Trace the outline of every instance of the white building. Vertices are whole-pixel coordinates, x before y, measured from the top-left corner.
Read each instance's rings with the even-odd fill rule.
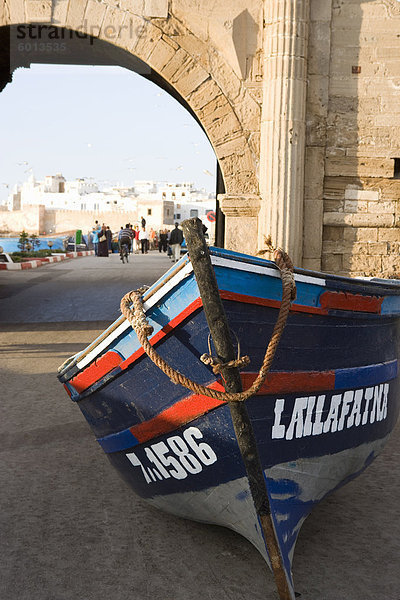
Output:
[[[9,195],[6,206],[9,211],[23,211],[26,206],[43,206],[46,211],[72,211],[98,213],[121,212],[121,219],[138,224],[143,216],[146,220],[147,225],[157,230],[164,227],[172,226],[175,222],[179,223],[188,218],[199,217],[209,229],[210,237],[213,233],[213,219],[208,217],[215,209],[215,197],[202,189],[198,191],[191,182],[161,182],[137,180],[132,187],[115,186],[100,190],[98,184],[91,179],[82,178],[71,181],[67,181],[61,173],[46,176],[43,181],[37,181],[33,175],[21,185],[14,188],[13,193]]]
[[[66,182],[65,187],[65,191],[70,192],[75,192],[81,195],[95,193],[99,192],[98,184],[92,181],[93,180],[88,180],[84,178],[80,178],[72,181]]]
[[[74,210],[103,212],[112,210],[135,211],[137,207],[136,198],[132,188],[112,188],[104,191],[100,191],[97,183],[83,178],[67,182],[61,174],[46,176],[43,181],[36,181],[35,177],[32,175],[8,197],[7,206],[9,210],[22,210],[26,206],[33,206],[42,205],[48,210]]]
[[[174,220],[180,223],[180,222],[190,218],[200,218],[204,222],[208,220],[208,216],[210,212],[215,213],[215,201],[211,200],[203,200],[205,201],[189,202],[175,202],[175,209]]]
[[[134,189],[136,194],[143,195],[149,195],[156,194],[157,192],[157,183],[153,181],[140,180],[136,180],[134,183]]]

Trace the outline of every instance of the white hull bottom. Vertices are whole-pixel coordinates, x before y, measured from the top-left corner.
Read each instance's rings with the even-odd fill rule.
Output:
[[[389,436],[385,438],[331,455],[314,458],[305,458],[275,466],[265,471],[266,477],[277,483],[276,488],[282,487],[281,493],[270,492],[270,498],[278,529],[281,522],[290,520],[289,509],[291,505],[306,505],[306,514],[294,523],[290,534],[291,541],[287,553],[291,563],[296,540],[302,524],[312,507],[342,483],[359,474],[371,461],[371,455],[375,458],[387,443]],[[177,516],[201,522],[228,527],[248,539],[259,551],[270,566],[268,556],[250,493],[247,478],[241,478],[206,490],[159,496],[146,500],[153,506]],[[286,485],[280,486],[281,481],[292,483],[297,492],[295,496]],[[285,543],[287,538],[284,533],[283,538]]]

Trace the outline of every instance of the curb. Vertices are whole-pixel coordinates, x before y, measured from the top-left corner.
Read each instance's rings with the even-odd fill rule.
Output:
[[[48,264],[59,262],[67,259],[76,258],[84,256],[94,255],[94,250],[88,251],[67,252],[66,254],[55,255],[41,259],[37,259],[23,262],[19,263],[0,263],[0,270],[24,270],[28,269],[37,268],[43,265]]]

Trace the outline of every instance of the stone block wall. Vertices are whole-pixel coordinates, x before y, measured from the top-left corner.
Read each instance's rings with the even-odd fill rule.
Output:
[[[118,231],[127,221],[131,221],[136,224],[137,216],[136,212],[129,213],[125,213],[121,211],[107,211],[103,212],[91,211],[52,210],[51,210],[45,210],[43,231],[47,233],[60,233],[72,231],[78,228],[84,232],[91,231],[97,219],[100,224],[104,222],[114,232]]]
[[[400,35],[400,3],[396,0],[332,0],[329,99],[326,122],[325,171],[323,194],[323,224],[321,266],[323,270],[339,274],[357,276],[400,277],[400,218],[400,174],[396,172],[400,155],[400,138],[398,134],[400,119]]]
[[[383,178],[364,178],[360,179],[341,177],[327,177],[325,182],[324,201],[324,230],[322,264],[322,270],[342,275],[365,276],[400,277],[400,180],[389,181]]]
[[[36,234],[43,233],[44,221],[43,223],[44,213],[44,206],[26,206],[23,210],[9,211],[0,211],[0,231],[5,233],[14,232],[18,233],[24,230],[28,233],[32,233]]]
[[[118,232],[128,221],[134,225],[139,223],[141,215],[145,216],[147,227],[157,229],[161,227],[172,228],[173,221],[173,202],[166,202],[159,205],[156,210],[152,210],[152,215],[148,215],[146,210],[140,210],[148,206],[145,202],[139,210],[127,212],[118,210],[101,212],[95,211],[66,210],[46,209],[43,205],[35,206],[24,206],[23,210],[15,211],[0,211],[0,231],[6,233],[18,233],[23,230],[29,233],[40,234],[55,234],[73,231],[78,228],[85,232],[91,231],[96,220],[109,226],[113,232]],[[172,217],[163,221],[162,209],[169,206],[172,211]]]

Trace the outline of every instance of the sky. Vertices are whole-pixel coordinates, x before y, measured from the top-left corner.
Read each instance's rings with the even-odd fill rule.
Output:
[[[215,154],[205,134],[193,118],[178,102],[157,86],[139,75],[121,67],[87,66],[33,65],[30,69],[21,68],[14,72],[13,80],[0,95],[0,202],[4,201],[16,183],[25,181],[31,173],[40,181],[44,176],[61,172],[67,179],[92,178],[105,187],[110,184],[132,185],[135,178],[162,181],[190,181],[214,194],[216,163]]]

